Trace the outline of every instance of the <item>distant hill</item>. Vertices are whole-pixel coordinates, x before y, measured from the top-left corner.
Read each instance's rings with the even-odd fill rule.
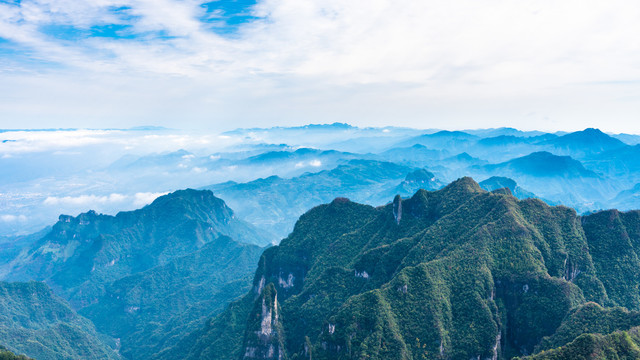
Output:
[[[610,177],[619,181],[630,181],[634,183],[640,182],[640,145],[626,146],[603,152],[593,156],[583,162],[586,168],[608,175]]]
[[[399,147],[405,147],[417,144],[423,145],[430,149],[449,150],[458,149],[469,145],[473,142],[478,139],[478,136],[473,135],[460,131],[448,131],[444,130],[433,133],[426,134],[404,140],[396,145]]]
[[[617,208],[621,210],[627,210],[640,208],[640,182],[632,188],[621,192],[611,201],[613,205]]]
[[[516,197],[520,199],[532,198],[536,198],[536,195],[529,191],[525,190],[518,186],[515,180],[506,177],[502,177],[494,176],[483,181],[479,183],[480,187],[488,191],[493,191],[502,188],[508,188],[512,194]]]
[[[580,162],[568,156],[559,156],[546,152],[534,152],[534,153],[502,163],[493,165],[486,165],[485,168],[490,171],[505,171],[537,177],[563,177],[567,178],[576,177],[597,177],[595,173],[586,169]]]
[[[22,353],[39,360],[72,360],[76,359],[113,360],[120,359],[119,354],[105,343],[106,338],[98,334],[90,321],[76,314],[67,303],[53,294],[46,284],[39,282],[15,283],[0,282],[0,303],[2,307],[0,314],[0,338],[3,344],[18,353]],[[11,355],[6,355],[0,349],[0,359],[12,359]],[[115,343],[109,344],[115,347]]]
[[[297,218],[309,209],[338,197],[343,197],[378,205],[384,204],[388,199],[384,195],[403,181],[409,172],[414,172],[415,168],[382,161],[366,160],[352,160],[331,170],[326,170],[314,173],[308,173],[288,179],[281,178],[276,176],[244,183],[225,183],[206,187],[229,203],[242,218],[281,237],[285,237],[292,229]]]
[[[584,130],[571,133],[544,142],[545,145],[550,145],[572,156],[580,158],[626,146],[627,144],[619,140],[604,133],[598,129],[590,128]]]
[[[402,182],[391,190],[386,193],[387,199],[392,199],[396,194],[404,197],[410,196],[420,189],[429,190],[437,190],[445,185],[431,172],[425,169],[418,169],[408,174]]]
[[[421,144],[416,144],[409,147],[401,147],[393,148],[379,154],[378,157],[382,160],[393,162],[410,166],[416,166],[421,167],[427,164],[435,162],[451,155],[448,150],[432,150]]]

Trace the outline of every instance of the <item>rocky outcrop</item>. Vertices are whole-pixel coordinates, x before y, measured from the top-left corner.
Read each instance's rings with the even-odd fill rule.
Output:
[[[245,335],[243,359],[277,359],[279,360],[284,358],[282,326],[279,319],[277,290],[273,284],[269,283],[264,288],[255,303],[256,305],[253,310],[249,326]]]

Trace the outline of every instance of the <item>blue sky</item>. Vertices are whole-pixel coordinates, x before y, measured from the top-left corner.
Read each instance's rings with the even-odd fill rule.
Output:
[[[517,1],[313,0],[203,1],[183,0],[98,0],[81,2],[70,0],[0,0],[0,128],[85,127],[100,128],[145,125],[221,130],[242,126],[268,126],[340,121],[360,125],[400,125],[424,128],[436,127],[453,129],[503,126],[547,130],[573,130],[592,126],[615,132],[640,132],[637,124],[640,111],[640,23],[640,4],[636,1],[552,1],[530,0]]]

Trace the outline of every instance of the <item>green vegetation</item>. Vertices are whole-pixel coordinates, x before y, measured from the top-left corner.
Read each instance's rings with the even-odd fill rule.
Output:
[[[115,338],[120,338],[120,353],[125,357],[131,359],[142,359],[173,345],[184,335],[201,326],[204,321],[222,311],[225,305],[248,291],[251,283],[251,275],[263,249],[255,245],[241,244],[227,237],[219,237],[194,253],[174,259],[167,264],[120,279],[109,285],[104,296],[95,304],[80,310],[81,314],[92,320],[99,330]]]
[[[252,276],[263,249],[251,243],[266,244],[265,237],[251,226],[237,219],[225,203],[208,191],[184,190],[160,197],[142,209],[110,216],[90,212],[73,217],[63,215],[50,231],[9,264],[8,278],[12,280],[34,279],[46,281],[55,292],[67,300],[84,316],[90,319],[107,340],[118,345],[119,354],[130,359],[148,358],[152,354],[174,345],[185,335],[201,327],[206,320],[218,314],[229,303],[250,290]],[[64,359],[73,357],[67,347],[83,347],[83,340],[73,344],[73,338],[80,337],[78,326],[61,322],[54,332],[43,335],[39,351],[32,347],[24,353],[31,355],[39,354],[38,360],[46,353],[49,358]],[[39,308],[24,309],[21,316],[28,318]],[[79,319],[70,309],[64,308]],[[83,322],[92,325],[82,317]]]
[[[471,178],[463,178],[438,191],[418,191],[413,197],[375,208],[340,198],[310,210],[299,219],[292,233],[278,245],[263,252],[250,292],[205,326],[155,358],[170,359],[181,353],[185,359],[284,358],[289,359],[508,359],[559,346],[588,348],[603,354],[620,354],[620,358],[634,354],[634,331],[627,331],[638,323],[638,285],[636,271],[640,268],[635,251],[640,243],[639,213],[603,212],[580,218],[572,208],[551,207],[536,199],[519,200],[506,191],[485,192]],[[629,310],[602,306],[627,306]],[[588,335],[601,331],[606,335]]]
[[[107,345],[107,340],[97,333],[90,321],[77,315],[63,300],[52,294],[46,284],[38,282],[18,283],[10,283],[0,282],[0,338],[4,344],[18,352],[40,360],[64,360],[87,359],[101,360],[120,359],[120,356],[108,345],[115,346],[115,342]],[[5,356],[0,351],[0,357]]]
[[[0,360],[33,360],[23,355],[17,355],[12,352],[5,347],[1,345],[0,346]]]
[[[628,331],[616,332],[607,335],[595,334],[583,334],[567,345],[556,349],[541,352],[535,355],[523,358],[527,360],[634,360],[640,358],[640,328],[634,328]]]
[[[628,330],[633,327],[640,326],[640,312],[627,310],[619,307],[609,308],[605,308],[593,302],[590,302],[572,310],[563,321],[561,325],[551,337],[544,338],[536,350],[538,351],[556,348],[567,344],[581,335],[590,333],[607,334],[622,330]]]

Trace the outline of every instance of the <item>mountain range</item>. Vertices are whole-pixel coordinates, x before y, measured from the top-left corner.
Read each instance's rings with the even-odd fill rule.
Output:
[[[289,128],[241,129],[211,137],[174,136],[172,129],[152,134],[171,145],[129,154],[121,150],[107,156],[97,154],[100,145],[80,157],[64,151],[58,159],[47,153],[20,153],[1,159],[14,173],[0,184],[0,358],[25,355],[39,359],[428,359],[634,359],[640,357],[640,218],[640,187],[639,137],[603,133],[595,128],[567,133],[525,132],[510,128],[451,131],[394,128],[358,128],[343,123]],[[34,226],[38,212],[27,209],[42,209],[42,214],[58,211],[51,221]],[[3,143],[4,149],[26,145],[21,141]],[[48,166],[30,175],[28,170],[40,163]],[[58,161],[69,162],[46,177]],[[128,134],[132,146],[142,138]],[[22,166],[31,157],[39,162]]]
[[[204,327],[188,336],[174,348],[159,354],[157,359],[172,359],[178,354],[187,359],[278,359],[282,358],[347,359],[354,358],[391,359],[439,358],[446,359],[492,358],[499,359],[538,354],[536,358],[556,358],[541,350],[552,346],[554,353],[571,353],[613,342],[615,337],[635,335],[632,327],[638,326],[639,292],[640,212],[604,211],[580,218],[571,208],[549,206],[537,199],[519,200],[501,189],[488,193],[470,178],[463,178],[435,192],[421,190],[408,199],[397,198],[386,206],[376,208],[340,198],[311,210],[300,218],[291,234],[278,245],[264,251],[254,278],[252,290]],[[598,341],[583,345],[583,339],[590,336]],[[588,335],[601,331],[612,335]]]

